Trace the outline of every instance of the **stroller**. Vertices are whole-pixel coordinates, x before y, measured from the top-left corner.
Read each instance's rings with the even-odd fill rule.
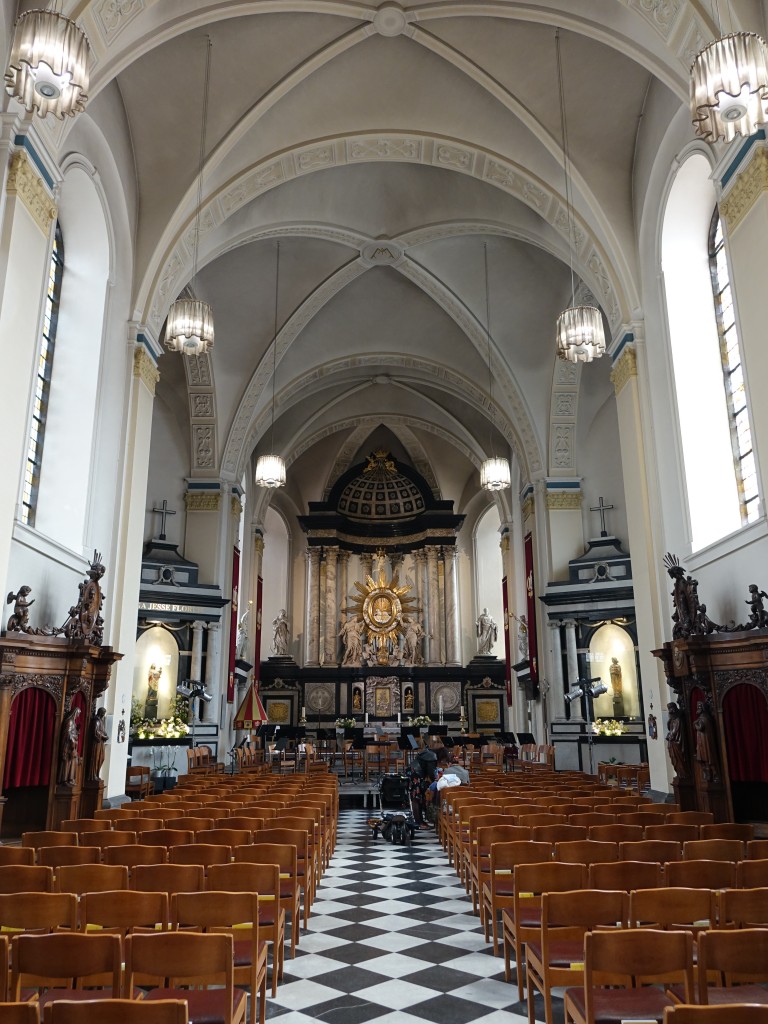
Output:
[[[374,841],[378,838],[379,832],[386,841],[398,845],[405,845],[411,842],[415,833],[416,825],[411,811],[408,790],[408,779],[404,776],[391,774],[383,776],[379,784],[380,802],[382,811],[379,817],[369,819],[369,824],[372,829]]]

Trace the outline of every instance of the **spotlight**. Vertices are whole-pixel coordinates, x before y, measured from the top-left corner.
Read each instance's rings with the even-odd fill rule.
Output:
[[[203,684],[192,680],[185,680],[177,685],[177,695],[187,700],[199,699],[206,703],[210,703],[213,698],[212,694],[208,693]]]
[[[572,688],[569,693],[565,695],[566,702],[571,703],[576,700],[584,696],[584,692],[582,688],[578,686]]]
[[[597,684],[590,687],[589,691],[592,697],[596,698],[607,692],[608,690],[607,686],[602,682]]]

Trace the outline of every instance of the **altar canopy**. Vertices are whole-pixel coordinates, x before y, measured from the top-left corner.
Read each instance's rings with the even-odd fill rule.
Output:
[[[233,726],[235,730],[248,730],[268,722],[268,717],[256,689],[256,682],[251,682],[234,719]]]

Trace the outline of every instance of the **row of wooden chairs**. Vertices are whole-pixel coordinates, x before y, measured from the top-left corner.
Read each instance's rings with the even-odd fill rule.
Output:
[[[96,999],[84,1002],[68,998],[64,997],[51,1004],[45,1018],[46,1024],[113,1024],[188,1024],[188,1011],[187,1002],[183,1000],[151,1000]],[[0,1002],[0,1019],[5,1024],[41,1024],[40,1008],[37,1003],[16,1003]]]

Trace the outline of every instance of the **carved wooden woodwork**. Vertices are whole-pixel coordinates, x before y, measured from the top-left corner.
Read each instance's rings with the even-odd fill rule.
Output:
[[[676,769],[673,787],[681,809],[711,811],[718,822],[734,820],[734,791],[729,769],[723,715],[723,699],[732,688],[741,685],[754,685],[768,702],[768,629],[754,629],[749,631],[679,637],[653,652],[663,663],[668,684],[680,711],[679,741],[675,741],[673,763]],[[695,691],[703,692],[705,705],[700,714],[691,706]]]
[[[56,715],[49,784],[44,805],[24,806],[26,787],[7,790],[0,799],[0,826],[19,831],[27,825],[31,828],[56,828],[64,819],[92,815],[102,804],[103,780],[86,781],[85,768],[91,761],[91,717],[100,697],[107,689],[113,664],[123,656],[110,648],[81,643],[58,636],[45,636],[14,632],[0,639],[0,780],[5,777],[11,707],[13,701],[23,690],[33,687],[46,691],[55,701]],[[84,710],[78,725],[85,738],[82,754],[72,776],[73,786],[59,782],[63,723],[77,693],[81,693]]]

